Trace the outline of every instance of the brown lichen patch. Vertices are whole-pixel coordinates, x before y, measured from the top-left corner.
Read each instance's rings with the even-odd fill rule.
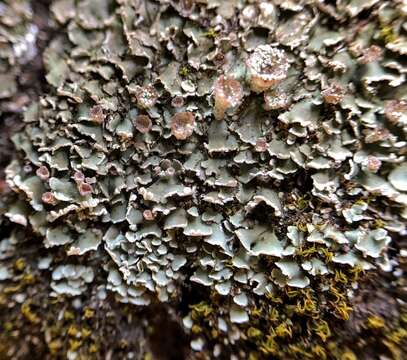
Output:
[[[287,93],[283,90],[278,87],[277,88],[268,90],[269,91],[264,92],[264,100],[265,104],[264,106],[265,110],[272,110],[285,109],[289,107],[290,103],[290,99]]]
[[[214,97],[214,114],[216,119],[219,120],[224,119],[225,111],[229,109],[237,106],[241,103],[243,96],[243,89],[240,82],[232,78],[228,78],[223,75],[221,75],[216,81],[214,85],[213,95]]]
[[[150,108],[155,105],[156,102],[158,98],[158,94],[156,90],[153,85],[148,85],[137,88],[137,89],[135,93],[137,104],[142,108],[146,108],[146,109]]]
[[[41,180],[45,181],[49,179],[50,175],[50,173],[47,167],[45,166],[41,166],[36,170],[36,174]]]
[[[89,184],[85,182],[81,182],[78,184],[78,188],[79,192],[82,196],[86,196],[92,194],[93,190],[92,186]]]
[[[193,113],[189,112],[179,112],[172,116],[171,123],[171,132],[174,137],[178,140],[184,140],[192,135],[195,127],[195,117]]]
[[[42,194],[42,201],[47,204],[54,205],[58,202],[57,201],[52,193],[53,192],[46,192]]]
[[[152,122],[149,116],[145,115],[139,115],[135,118],[134,123],[135,127],[139,132],[144,134],[149,132],[151,130],[152,126]]]
[[[256,141],[255,150],[258,152],[263,152],[267,151],[268,147],[268,144],[266,139],[264,138],[258,138]]]
[[[155,214],[149,209],[147,209],[143,211],[143,216],[146,221],[151,221],[155,219]]]
[[[181,108],[184,104],[184,98],[181,96],[175,96],[171,101],[171,105],[175,108]]]
[[[287,72],[290,66],[284,50],[268,45],[259,45],[249,57],[246,62],[250,78],[249,82],[252,90],[256,92],[261,92],[274,86],[283,80],[287,77]]]
[[[320,92],[324,100],[327,104],[331,104],[335,105],[340,103],[342,100],[345,93],[345,90],[342,85],[336,83],[332,83],[330,86]]]
[[[365,136],[365,141],[367,144],[379,142],[387,139],[390,135],[390,133],[388,129],[384,128],[376,128],[372,129],[364,129],[363,132]]]
[[[85,174],[84,176],[83,172],[79,171],[75,171],[73,177],[74,181],[77,183],[81,183],[85,181]]]
[[[384,114],[389,121],[394,124],[398,124],[403,118],[407,118],[407,101],[405,100],[390,100],[385,102]]]
[[[382,164],[381,160],[374,156],[370,155],[369,154],[367,161],[367,169],[372,172],[375,173],[379,170]]]
[[[94,122],[100,124],[102,124],[105,120],[105,116],[103,108],[99,105],[94,105],[90,110],[90,119]]]
[[[367,50],[362,51],[362,55],[359,59],[359,61],[363,64],[367,64],[376,61],[381,60],[383,55],[383,49],[377,45],[373,45],[366,49]]]

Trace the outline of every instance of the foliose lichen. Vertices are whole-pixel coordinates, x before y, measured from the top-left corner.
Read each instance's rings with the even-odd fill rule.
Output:
[[[171,1],[89,0],[79,1],[55,1],[51,7],[56,25],[60,30],[43,54],[49,90],[25,110],[23,129],[12,137],[17,151],[7,170],[7,185],[18,195],[3,214],[9,221],[32,230],[42,239],[44,248],[60,248],[66,256],[59,262],[42,263],[52,274],[52,297],[82,295],[95,279],[97,260],[99,292],[112,292],[120,302],[142,306],[158,302],[178,302],[188,286],[199,294],[184,315],[183,326],[191,335],[191,349],[214,357],[229,356],[236,358],[354,358],[352,352],[334,345],[329,319],[346,320],[350,318],[352,297],[362,273],[380,270],[393,272],[397,266],[389,251],[393,237],[405,235],[407,215],[407,171],[406,164],[407,102],[405,65],[400,56],[405,55],[406,9],[402,1],[346,1],[342,2],[276,1]],[[0,89],[0,99],[14,95],[13,79],[7,79],[8,89]],[[36,322],[29,303],[22,309],[27,320]],[[10,67],[13,57],[1,55],[1,68]],[[380,320],[370,319],[367,326],[378,329],[384,326]],[[9,268],[0,268],[0,280],[8,277]],[[14,44],[14,58],[20,42],[10,36]],[[71,358],[81,345],[72,344]],[[404,333],[387,342],[392,346]],[[10,1],[6,11],[16,11]]]

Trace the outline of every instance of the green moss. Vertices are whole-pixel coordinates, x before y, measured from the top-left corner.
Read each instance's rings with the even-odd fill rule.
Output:
[[[25,318],[30,322],[34,324],[36,324],[40,323],[41,320],[37,314],[35,314],[31,307],[30,301],[25,301],[21,306],[21,311]]]
[[[277,336],[281,338],[289,337],[291,338],[293,334],[292,329],[292,327],[286,323],[281,323],[281,324],[277,326],[274,330],[274,331],[276,335]]]
[[[262,333],[261,330],[258,329],[253,327],[250,327],[247,331],[247,336],[250,338],[257,338],[261,337]]]
[[[208,31],[203,34],[203,36],[214,39],[216,38],[218,34],[217,33],[215,29],[211,28]]]
[[[50,352],[50,354],[55,355],[60,351],[63,345],[62,344],[61,340],[57,339],[56,340],[52,340],[52,341],[48,343],[48,347]]]
[[[340,270],[335,270],[335,281],[343,284],[347,284],[349,281],[346,275]]]
[[[327,355],[326,351],[323,346],[318,345],[316,345],[311,348],[312,355],[313,354],[319,359],[323,360],[327,359]]]
[[[63,316],[66,321],[69,321],[74,319],[75,318],[75,314],[73,312],[69,311],[64,311],[64,312]]]
[[[386,44],[387,43],[394,42],[397,38],[394,32],[392,27],[388,25],[385,25],[381,27],[380,32],[380,36]]]
[[[345,351],[341,356],[340,359],[343,360],[357,360],[357,358],[355,354],[351,351],[347,350],[349,351]]]
[[[94,316],[94,312],[95,313],[93,309],[87,308],[86,308],[84,312],[84,315],[83,315],[85,319],[90,319]]]
[[[191,307],[192,313],[199,317],[206,317],[210,315],[213,311],[213,310],[212,306],[207,303],[203,301],[197,304],[189,306]]]
[[[197,334],[201,333],[202,331],[202,327],[196,324],[194,324],[191,329],[192,333]]]
[[[269,355],[276,355],[278,352],[278,345],[273,336],[267,336],[267,337],[266,341],[262,343],[260,347],[260,351],[264,354]]]
[[[14,265],[16,270],[21,271],[23,271],[25,269],[26,265],[26,263],[24,259],[22,258],[20,258],[16,260]]]
[[[371,315],[373,316],[369,316],[367,320],[367,327],[373,329],[379,329],[384,327],[385,326],[385,322],[383,318],[377,315]]]
[[[332,335],[331,332],[330,328],[327,322],[323,320],[320,320],[316,325],[315,329],[314,330],[317,336],[318,335],[320,337],[323,342],[326,342],[328,338]]]
[[[69,342],[69,350],[72,351],[77,351],[82,345],[82,341],[78,340],[76,340],[70,339]]]
[[[190,72],[187,66],[182,66],[184,67],[181,67],[179,71],[179,75],[182,77],[187,77],[190,73]]]
[[[304,233],[307,233],[308,231],[307,224],[305,223],[301,223],[300,221],[297,226],[300,231]]]
[[[345,301],[340,301],[340,302],[334,305],[334,315],[343,320],[349,320],[350,313],[352,309]]]

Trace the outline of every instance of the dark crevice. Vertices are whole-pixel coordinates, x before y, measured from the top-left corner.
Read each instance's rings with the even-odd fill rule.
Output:
[[[182,360],[186,358],[188,352],[187,350],[189,346],[188,338],[178,322],[172,318],[166,306],[164,305],[156,305],[150,307],[147,312],[151,331],[149,335],[149,346],[154,355],[154,358],[158,360]]]

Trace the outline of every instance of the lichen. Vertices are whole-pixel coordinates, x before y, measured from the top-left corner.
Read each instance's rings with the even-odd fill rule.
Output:
[[[406,232],[407,204],[405,63],[399,58],[403,51],[405,8],[402,2],[354,1],[331,2],[287,1],[264,2],[232,1],[173,1],[57,0],[51,6],[56,34],[43,54],[47,86],[25,111],[23,128],[12,137],[16,152],[6,171],[7,185],[14,193],[0,214],[1,221],[14,225],[9,237],[0,241],[0,261],[16,253],[15,246],[25,242],[24,229],[35,234],[42,261],[0,267],[0,281],[11,281],[1,292],[12,295],[35,283],[42,273],[52,302],[72,301],[87,323],[98,317],[94,307],[83,308],[79,299],[92,292],[100,305],[109,297],[135,308],[167,303],[181,307],[183,329],[190,335],[190,350],[207,357],[300,359],[315,358],[354,359],[354,352],[335,343],[335,331],[353,316],[354,295],[366,274],[394,273],[399,265],[399,246],[391,247]],[[26,34],[31,13],[9,1],[0,11],[8,14],[0,23],[7,33],[4,53],[1,49],[0,99],[16,95],[14,64],[22,60],[21,34]],[[77,322],[77,313],[61,312],[54,330],[50,329],[45,337],[49,352],[55,356],[63,350],[71,360],[97,353],[102,341]],[[373,313],[362,325],[369,331],[387,332],[382,343],[396,358],[405,334]],[[34,325],[42,322],[31,299],[21,299],[21,315]],[[27,267],[35,267],[36,277],[29,273]]]

